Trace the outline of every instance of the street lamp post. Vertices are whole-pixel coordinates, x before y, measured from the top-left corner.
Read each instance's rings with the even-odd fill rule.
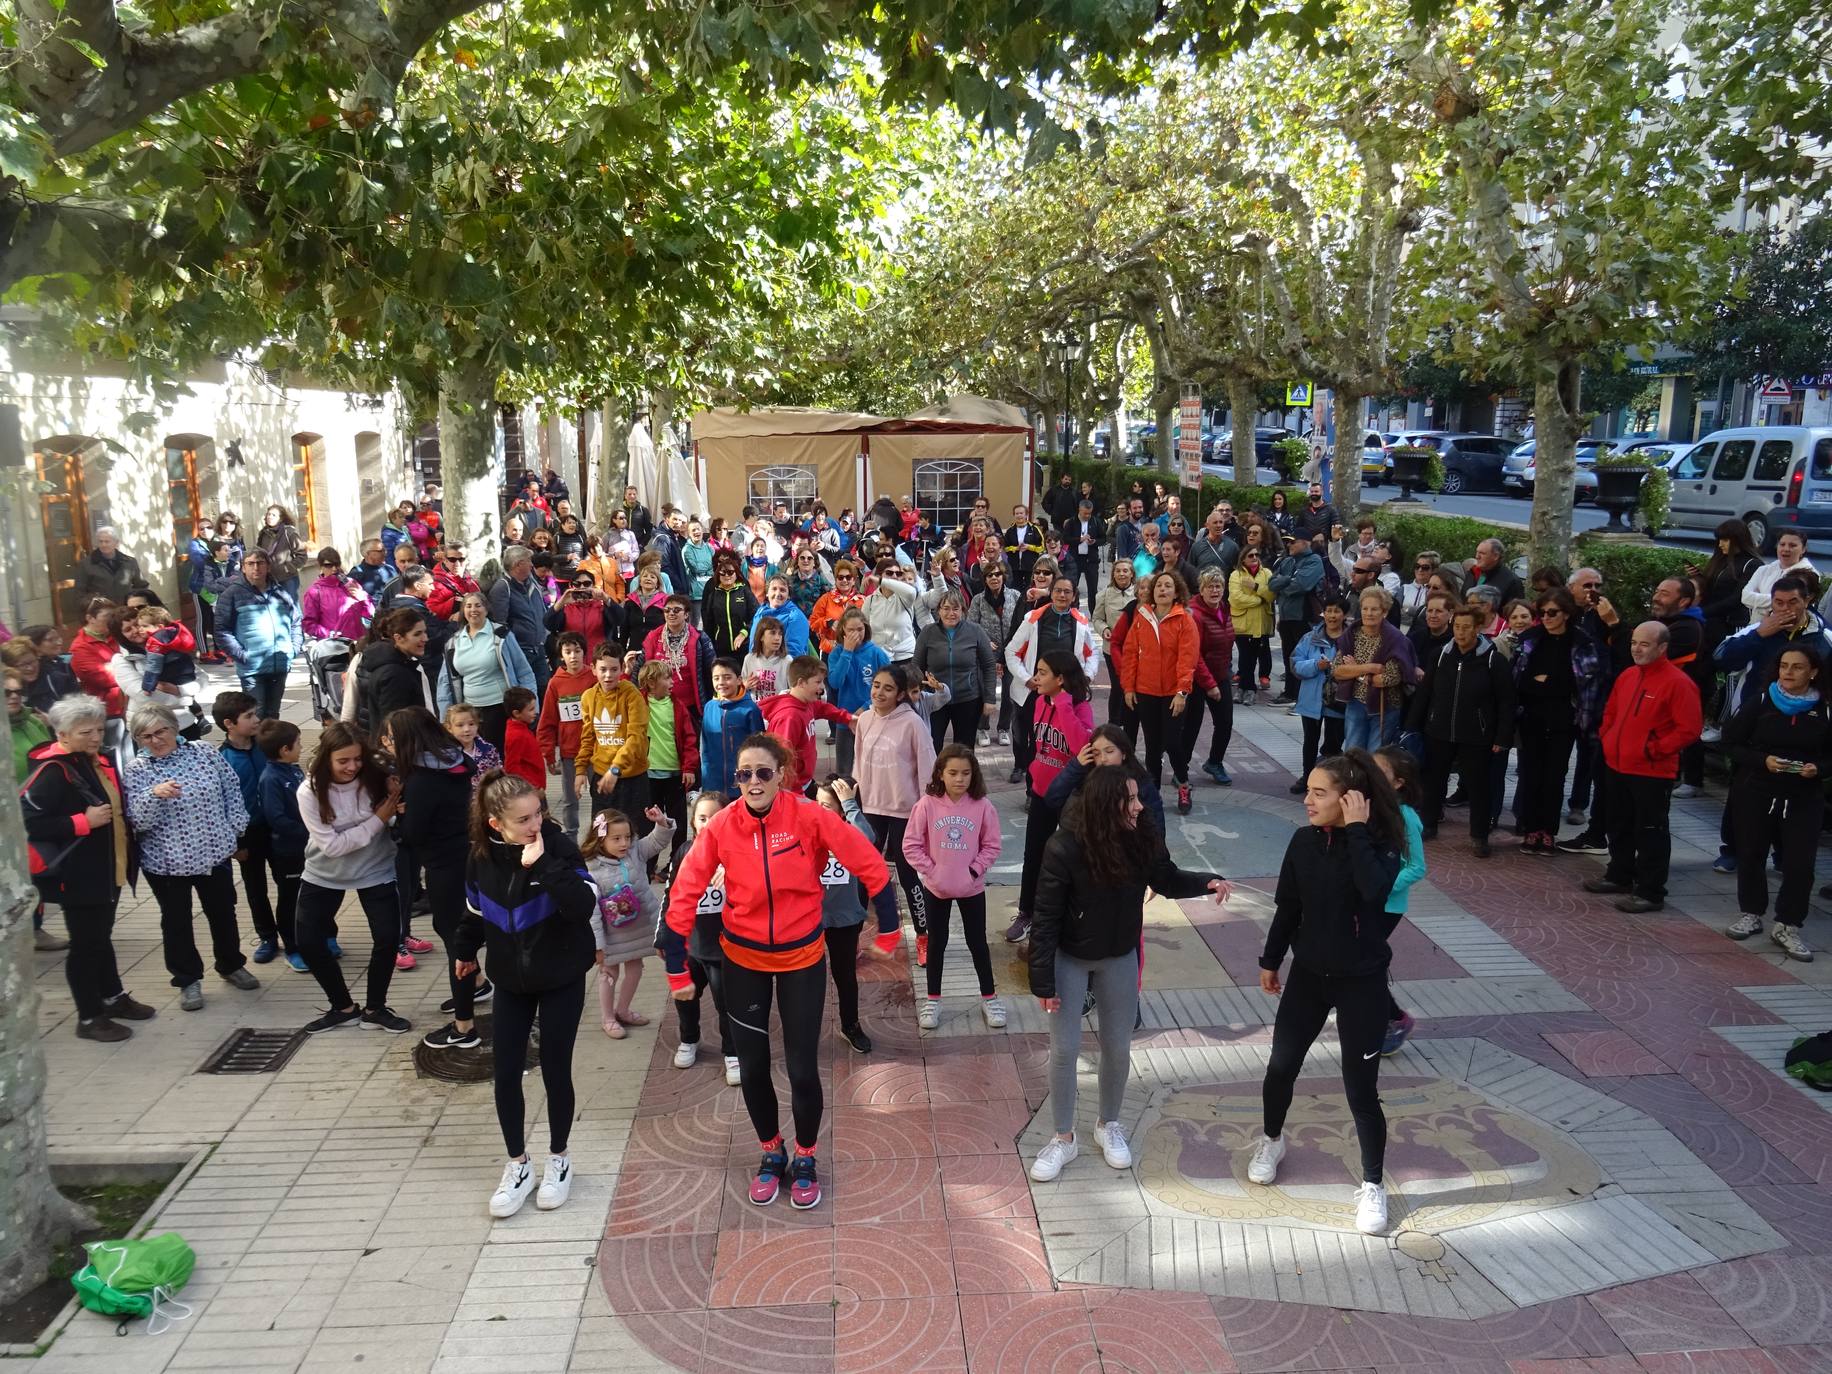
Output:
[[[1082,355],[1083,347],[1081,340],[1074,334],[1065,332],[1058,343],[1063,367],[1064,389],[1064,409],[1063,416],[1065,456],[1073,456],[1073,367]]]

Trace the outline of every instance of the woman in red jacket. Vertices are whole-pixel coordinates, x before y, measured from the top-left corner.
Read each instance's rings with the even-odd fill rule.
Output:
[[[774,1202],[785,1174],[790,1176],[791,1205],[806,1210],[821,1201],[814,1154],[824,1106],[819,1070],[819,1043],[827,980],[822,922],[822,872],[836,861],[876,896],[889,884],[889,868],[868,839],[838,815],[781,786],[792,767],[789,748],[773,734],[757,734],[740,746],[734,776],[739,804],[727,806],[705,826],[682,862],[667,908],[667,924],[683,937],[690,935],[701,897],[721,866],[726,894],[719,944],[724,958],[724,996],[740,1066],[742,1094],[763,1154],[749,1197],[759,1206]],[[796,1136],[792,1165],[780,1134],[779,1106],[771,1074],[768,1026],[772,997],[776,998]],[[684,972],[668,976],[676,1000],[693,998],[691,978]]]
[[[1232,735],[1232,697],[1229,671],[1235,637],[1229,601],[1227,573],[1213,566],[1204,569],[1199,580],[1199,591],[1187,607],[1199,630],[1198,660],[1206,667],[1218,690],[1205,694],[1212,731],[1208,759],[1201,770],[1220,786],[1232,785],[1223,760]],[[1192,754],[1203,713],[1186,710],[1181,751],[1186,759]]]
[[[1160,571],[1149,579],[1124,645],[1120,665],[1120,677],[1128,709],[1136,711],[1146,744],[1145,768],[1155,784],[1161,781],[1162,762],[1169,742],[1173,775],[1177,785],[1179,814],[1188,814],[1192,806],[1187,772],[1188,752],[1179,748],[1185,724],[1183,718],[1194,682],[1200,631],[1185,607],[1187,593],[1180,578],[1174,572]]]

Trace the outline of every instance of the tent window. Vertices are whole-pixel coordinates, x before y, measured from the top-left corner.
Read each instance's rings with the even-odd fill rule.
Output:
[[[930,516],[937,531],[949,531],[963,526],[975,502],[984,494],[983,467],[979,461],[960,459],[940,459],[915,464],[913,475],[913,492],[918,509]]]
[[[799,511],[815,499],[817,492],[816,469],[811,465],[777,465],[752,470],[749,475],[747,502],[761,510],[772,510],[777,502],[787,504],[792,511]]]

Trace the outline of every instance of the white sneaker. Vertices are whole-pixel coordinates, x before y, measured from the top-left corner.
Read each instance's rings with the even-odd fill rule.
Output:
[[[1700,738],[1701,743],[1714,744],[1721,742],[1722,735],[1721,728],[1715,725],[1703,727]]]
[[[527,1160],[511,1160],[506,1165],[500,1182],[489,1203],[489,1213],[493,1218],[504,1219],[513,1216],[518,1212],[535,1186],[531,1163]]]
[[[1064,1167],[1079,1155],[1079,1142],[1072,1138],[1067,1141],[1052,1137],[1039,1152],[1030,1169],[1030,1175],[1033,1180],[1044,1182],[1052,1181],[1058,1177]]]
[[[1365,1234],[1374,1235],[1384,1233],[1388,1226],[1388,1209],[1386,1193],[1382,1184],[1364,1181],[1356,1192],[1356,1225],[1358,1230]]]
[[[1009,746],[1011,743],[1011,736],[1009,730],[1000,730],[998,736],[998,743],[1002,746]]]
[[[736,1056],[725,1056],[724,1059],[726,1083],[730,1086],[739,1086],[741,1082],[740,1062]]]
[[[569,1156],[549,1156],[542,1180],[536,1194],[536,1205],[539,1210],[548,1211],[560,1208],[569,1198],[572,1176]]]
[[[918,1019],[919,1028],[926,1030],[934,1030],[938,1027],[941,1015],[940,1001],[933,999],[927,999],[919,1012]]]
[[[977,747],[984,748],[991,746],[991,732],[987,730],[980,730],[977,735]]]
[[[1255,1184],[1270,1185],[1275,1181],[1278,1167],[1288,1149],[1282,1136],[1276,1139],[1263,1136],[1248,1166],[1248,1179]]]
[[[685,1069],[690,1068],[697,1062],[697,1042],[683,1042],[677,1046],[672,1059],[673,1066],[677,1069]]]
[[[1681,783],[1674,789],[1673,796],[1679,799],[1690,799],[1698,797],[1701,793],[1701,788],[1696,785],[1685,783]]]
[[[996,996],[982,999],[982,1012],[988,1027],[996,1030],[1005,1028],[1007,1024],[1007,1012],[1001,999]]]
[[[1763,917],[1750,913],[1742,913],[1736,921],[1725,928],[1724,932],[1730,939],[1741,940],[1760,934],[1763,929]]]
[[[1132,1167],[1132,1155],[1123,1128],[1116,1120],[1112,1122],[1097,1123],[1094,1134],[1096,1142],[1101,1149],[1106,1163],[1111,1169],[1126,1170]]]
[[[1787,956],[1798,961],[1809,962],[1813,961],[1813,952],[1802,938],[1799,927],[1776,921],[1771,927],[1770,933],[1773,943],[1782,949]]]

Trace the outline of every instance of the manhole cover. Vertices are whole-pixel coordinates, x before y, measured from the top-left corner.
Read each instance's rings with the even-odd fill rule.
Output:
[[[197,1072],[203,1074],[247,1074],[276,1072],[287,1063],[306,1038],[304,1030],[240,1028],[232,1033],[206,1060]]]
[[[414,1065],[419,1076],[457,1083],[489,1081],[493,1075],[493,1017],[480,1014],[476,1019],[476,1027],[482,1038],[479,1046],[468,1048],[434,1049],[421,1042],[416,1044],[413,1051]],[[528,1072],[539,1067],[539,1037],[537,1033],[530,1036],[525,1067]]]

